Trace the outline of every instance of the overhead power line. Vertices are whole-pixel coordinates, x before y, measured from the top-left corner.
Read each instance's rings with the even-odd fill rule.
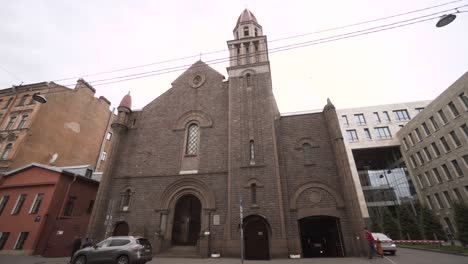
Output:
[[[355,23],[337,27],[307,33],[291,36],[275,39],[269,41],[270,43],[280,41],[296,38],[302,37],[315,34],[323,33],[356,26],[375,22],[389,19],[397,17],[416,13],[452,4],[459,2],[466,1],[464,0],[456,0],[449,2],[410,11],[389,16],[384,17]],[[112,70],[83,75],[71,77],[61,78],[52,81],[56,82],[87,77],[89,77],[106,74],[124,71],[167,63],[193,58],[199,57],[200,53],[196,55],[193,55],[182,57],[140,65],[128,67]],[[229,51],[229,48],[220,50],[203,53],[201,54],[206,55],[210,55],[219,53]]]
[[[270,49],[270,51],[260,52],[260,56],[266,53],[273,53],[315,45],[346,39],[392,29],[411,25],[424,22],[431,20],[438,19],[440,13],[444,13],[453,9],[450,9],[418,17],[387,24],[364,29],[336,35],[303,42],[291,44]],[[95,86],[104,85],[114,83],[132,80],[170,73],[185,70],[192,66],[192,64],[188,64],[139,73],[107,78],[92,81],[88,81]],[[204,62],[209,65],[222,63],[237,59],[237,57],[223,57]],[[466,7],[468,5],[464,5],[456,8]]]

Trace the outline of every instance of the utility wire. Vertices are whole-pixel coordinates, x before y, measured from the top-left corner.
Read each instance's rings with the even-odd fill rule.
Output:
[[[420,12],[459,2],[466,0],[456,0],[450,2],[410,11],[389,16],[355,23],[343,26],[326,29],[308,33],[292,36],[270,40],[269,43],[273,42],[296,38],[305,36],[327,32],[370,23],[388,19],[406,15]],[[118,69],[114,70],[104,71],[96,73],[77,76],[57,79],[52,81],[56,82],[85,77],[88,77],[105,74],[123,71],[145,67],[177,61],[182,60],[199,57],[200,54],[182,57],[161,61],[145,64]],[[224,49],[222,50],[213,51],[201,54],[205,55],[210,55],[222,52],[229,51],[229,49]]]
[[[300,43],[290,47],[281,47],[281,49],[278,48],[277,50],[271,51],[268,53],[274,53],[310,46],[331,42],[344,39],[351,38],[355,37],[392,29],[406,26],[424,22],[440,18],[438,17],[431,17],[433,18],[428,18],[400,25],[395,25],[390,27],[382,28],[351,35],[337,37],[333,37],[328,39],[324,39],[313,42],[308,42]],[[123,79],[106,82],[94,84],[92,81],[89,83],[93,83],[93,86],[97,86],[104,85],[121,82],[143,78],[176,72],[188,69],[189,67],[180,68],[174,67],[174,69],[170,69],[170,68],[162,70],[156,73],[152,73],[140,76],[131,77]],[[230,60],[231,58],[226,59],[210,63],[209,65],[217,64],[226,62]],[[205,65],[200,66],[196,66],[193,68],[200,67],[205,67]]]
[[[288,45],[278,47],[252,55],[262,55],[268,53],[274,53],[297,48],[324,43],[335,41],[348,38],[355,37],[368,34],[414,24],[423,22],[439,18],[439,16],[431,17],[432,16],[452,10],[453,9],[437,12],[432,14],[409,19],[374,27],[365,29],[332,36]],[[118,82],[121,81],[131,80],[169,73],[179,71],[185,70],[192,66],[192,64],[186,64],[188,65],[183,65],[151,71],[120,76],[90,81],[95,86]],[[237,57],[225,57],[206,61],[205,63],[209,65],[217,64],[237,59]],[[248,55],[243,55],[239,58],[244,58]],[[430,17],[432,18],[422,20],[420,19]],[[463,7],[468,6],[468,5],[460,6]],[[408,24],[411,21],[416,21]],[[99,82],[105,82],[103,83],[97,83]],[[123,80],[116,80],[121,79]]]
[[[1,69],[5,72],[9,74],[10,76],[19,81],[22,83],[24,82],[17,76],[17,75],[12,72],[11,72],[4,67],[0,65],[0,69]]]

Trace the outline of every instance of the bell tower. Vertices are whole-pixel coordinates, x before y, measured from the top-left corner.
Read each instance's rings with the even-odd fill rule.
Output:
[[[229,77],[238,77],[240,72],[238,69],[242,69],[261,66],[269,63],[268,56],[267,38],[263,34],[262,26],[258,23],[256,18],[250,10],[245,9],[238,18],[236,25],[233,31],[234,38],[235,39],[227,42],[230,55],[230,66],[228,69]],[[267,67],[269,73],[269,67]]]
[[[280,115],[276,103],[272,90],[271,74],[268,56],[267,38],[263,33],[263,29],[251,11],[246,8],[239,17],[233,31],[234,39],[227,42],[230,54],[230,64],[227,69],[229,77],[228,85],[229,89],[228,140],[228,209],[224,234],[226,249],[225,255],[239,255],[239,232],[240,208],[243,208],[244,217],[243,221],[253,221],[263,230],[268,230],[262,238],[266,241],[271,241],[271,249],[266,242],[263,259],[267,259],[271,257],[287,255],[285,219],[282,184],[279,168],[276,125],[278,125]]]

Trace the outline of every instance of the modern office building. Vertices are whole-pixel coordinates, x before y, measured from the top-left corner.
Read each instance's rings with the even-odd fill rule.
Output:
[[[453,215],[453,202],[467,203],[468,199],[468,105],[468,71],[447,89],[430,103],[426,108],[399,131],[398,136],[400,140],[402,152],[421,202],[434,211],[443,226],[452,232],[456,232]]]
[[[355,169],[352,173],[357,174],[354,178],[359,180],[364,194],[365,201],[370,217],[374,221],[382,221],[384,207],[392,209],[397,205],[408,203],[414,207],[418,201],[412,181],[407,172],[406,166],[400,152],[400,143],[396,135],[398,131],[417,115],[431,102],[429,101],[412,102],[345,109],[337,110],[340,120],[340,126],[345,139],[351,163]]]

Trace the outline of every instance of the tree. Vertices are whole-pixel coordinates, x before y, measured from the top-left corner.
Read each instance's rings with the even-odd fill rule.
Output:
[[[403,235],[404,239],[412,240],[416,240],[421,239],[421,233],[419,228],[418,227],[418,222],[416,217],[409,207],[407,206],[409,205],[402,205],[396,210],[399,210],[399,218],[402,235]]]
[[[421,206],[419,217],[419,221],[421,228],[422,226],[423,234],[423,238],[426,239],[430,240],[435,239],[434,234],[437,236],[437,239],[446,239],[446,235],[439,221],[435,216],[431,210],[424,206]]]
[[[468,244],[468,207],[466,204],[460,203],[456,203],[454,206],[455,216],[455,220],[457,227],[458,230],[457,237],[464,246]]]
[[[398,225],[390,211],[386,209],[383,214],[383,221],[382,226],[385,234],[387,234],[390,238],[394,240],[398,240],[401,239],[399,234],[400,234],[398,227]]]

